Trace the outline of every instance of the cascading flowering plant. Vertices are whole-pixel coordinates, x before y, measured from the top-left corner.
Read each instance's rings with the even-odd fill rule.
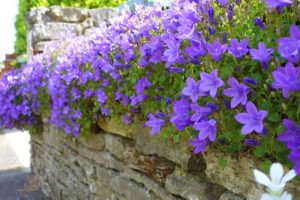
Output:
[[[152,128],[151,135],[161,134],[167,137],[173,136],[174,138],[187,137],[191,140],[190,144],[194,147],[194,153],[205,152],[209,146],[214,146],[221,151],[251,153],[257,156],[286,162],[287,156],[295,165],[294,170],[300,175],[300,135],[299,131],[300,111],[300,31],[297,25],[297,2],[292,0],[261,1],[253,0],[246,1],[176,0],[169,9],[162,9],[160,5],[149,7],[137,6],[135,12],[126,9],[112,21],[110,26],[103,25],[90,36],[68,37],[49,46],[42,54],[34,56],[32,60],[21,69],[7,73],[0,82],[0,127],[24,127],[32,130],[41,124],[41,116],[49,116],[49,122],[63,129],[65,133],[77,137],[88,132],[102,118],[120,115],[126,125],[130,125],[138,115],[144,126]],[[285,142],[290,152],[285,148],[281,142]]]

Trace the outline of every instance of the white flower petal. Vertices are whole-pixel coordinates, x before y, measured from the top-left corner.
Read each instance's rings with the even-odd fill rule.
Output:
[[[261,196],[261,200],[274,200],[272,196],[269,194],[265,193]]]
[[[254,175],[256,182],[257,182],[268,187],[271,185],[271,182],[267,175],[266,175],[260,171],[255,169],[254,170]]]
[[[281,195],[280,200],[292,200],[292,195],[286,192],[284,192],[282,196]]]
[[[282,165],[279,163],[275,163],[271,165],[270,172],[271,182],[274,184],[279,184],[284,173]]]
[[[290,170],[282,179],[281,182],[284,183],[284,184],[292,179],[297,175],[295,170],[294,169]]]

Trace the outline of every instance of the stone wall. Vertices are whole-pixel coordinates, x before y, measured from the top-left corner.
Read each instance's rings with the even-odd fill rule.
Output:
[[[136,200],[153,199],[174,200],[241,200],[245,199],[256,200],[262,193],[262,188],[256,185],[253,179],[252,170],[257,167],[257,161],[247,156],[229,156],[210,150],[204,155],[192,155],[188,146],[188,141],[176,142],[164,139],[160,136],[150,138],[148,129],[143,129],[138,126],[130,126],[125,128],[115,120],[98,123],[103,129],[97,133],[92,133],[87,137],[80,137],[77,141],[73,141],[68,137],[64,136],[64,133],[54,126],[44,125],[43,134],[32,135],[31,144],[31,154],[32,172],[39,177],[42,187],[47,195],[55,200],[76,199],[114,200],[119,199]],[[291,183],[288,190],[294,194],[294,200],[300,199],[300,190],[299,185]],[[227,160],[227,166],[219,165],[219,158]]]
[[[78,8],[64,8],[57,6],[53,6],[49,8],[42,7],[40,8],[35,8],[31,9],[31,11],[27,13],[26,18],[28,28],[27,37],[27,52],[29,59],[32,54],[39,53],[43,51],[44,47],[52,41],[57,40],[69,34],[81,35],[86,34],[91,30],[96,27],[98,27],[104,22],[108,24],[110,19],[117,15],[117,10],[109,8],[92,9]]]

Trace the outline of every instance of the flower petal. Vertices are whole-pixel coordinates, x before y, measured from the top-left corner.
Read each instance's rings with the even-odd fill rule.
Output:
[[[279,163],[275,163],[271,165],[270,171],[270,175],[272,183],[277,184],[279,184],[284,173],[282,165]]]
[[[291,169],[293,170],[291,170],[282,178],[281,182],[284,183],[288,182],[289,181],[295,177],[297,175],[295,170]]]
[[[267,175],[258,170],[254,169],[254,173],[255,181],[260,184],[267,186],[267,187],[270,186],[271,182]]]

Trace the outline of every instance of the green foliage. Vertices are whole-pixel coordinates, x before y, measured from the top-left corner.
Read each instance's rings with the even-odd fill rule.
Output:
[[[16,18],[15,24],[16,32],[15,53],[18,54],[22,54],[26,53],[26,49],[27,41],[26,39],[27,33],[26,19],[25,18],[26,14],[31,8],[45,6],[43,7],[48,7],[54,5],[59,5],[65,7],[85,7],[89,8],[110,7],[116,7],[125,2],[125,0],[84,0],[80,1],[74,0],[19,0],[18,10],[19,10],[17,15]]]

